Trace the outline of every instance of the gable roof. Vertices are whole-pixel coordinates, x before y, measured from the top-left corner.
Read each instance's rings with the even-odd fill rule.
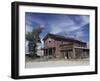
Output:
[[[80,40],[74,38],[68,37],[63,36],[54,34],[49,33],[43,38],[44,42],[48,37],[61,41],[65,41],[74,42],[85,44],[87,43]]]

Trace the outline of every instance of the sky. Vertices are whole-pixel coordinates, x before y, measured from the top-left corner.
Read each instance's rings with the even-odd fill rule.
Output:
[[[89,23],[90,25],[89,20],[89,15],[81,15],[75,14],[77,15],[69,14],[60,14],[44,13],[39,13],[29,12],[25,12],[25,21],[26,29],[26,33],[29,32],[31,32],[33,28],[34,30],[34,28],[39,26],[44,28],[43,29],[43,30],[40,35],[41,41],[43,42],[42,40],[47,33],[50,33],[64,36],[69,37],[76,38],[86,42],[89,42]]]

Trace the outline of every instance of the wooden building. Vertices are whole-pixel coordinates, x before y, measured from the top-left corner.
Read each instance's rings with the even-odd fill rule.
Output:
[[[48,33],[44,38],[43,40],[44,42],[44,46],[43,51],[44,49],[44,55],[46,56],[50,56],[54,58],[62,58],[71,59],[84,58],[89,57],[89,49],[87,48],[87,44],[86,43],[81,41],[74,38],[66,37],[58,35]]]

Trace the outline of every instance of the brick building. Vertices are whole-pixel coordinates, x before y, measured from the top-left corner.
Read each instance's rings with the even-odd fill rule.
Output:
[[[83,42],[74,38],[66,37],[58,35],[48,33],[44,38],[43,40],[44,42],[44,46],[43,51],[44,49],[44,55],[47,56],[51,56],[57,58],[65,58],[69,59],[80,58],[84,58],[89,57],[89,48],[88,50],[86,42]]]

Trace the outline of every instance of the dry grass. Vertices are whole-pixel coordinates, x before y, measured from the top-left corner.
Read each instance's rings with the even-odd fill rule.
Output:
[[[89,58],[83,59],[69,59],[71,60],[65,59],[49,59],[49,60],[41,58],[37,59],[33,59],[27,58],[25,66],[27,67],[25,68],[35,68],[48,67],[54,67],[67,66],[82,66],[89,65]]]

